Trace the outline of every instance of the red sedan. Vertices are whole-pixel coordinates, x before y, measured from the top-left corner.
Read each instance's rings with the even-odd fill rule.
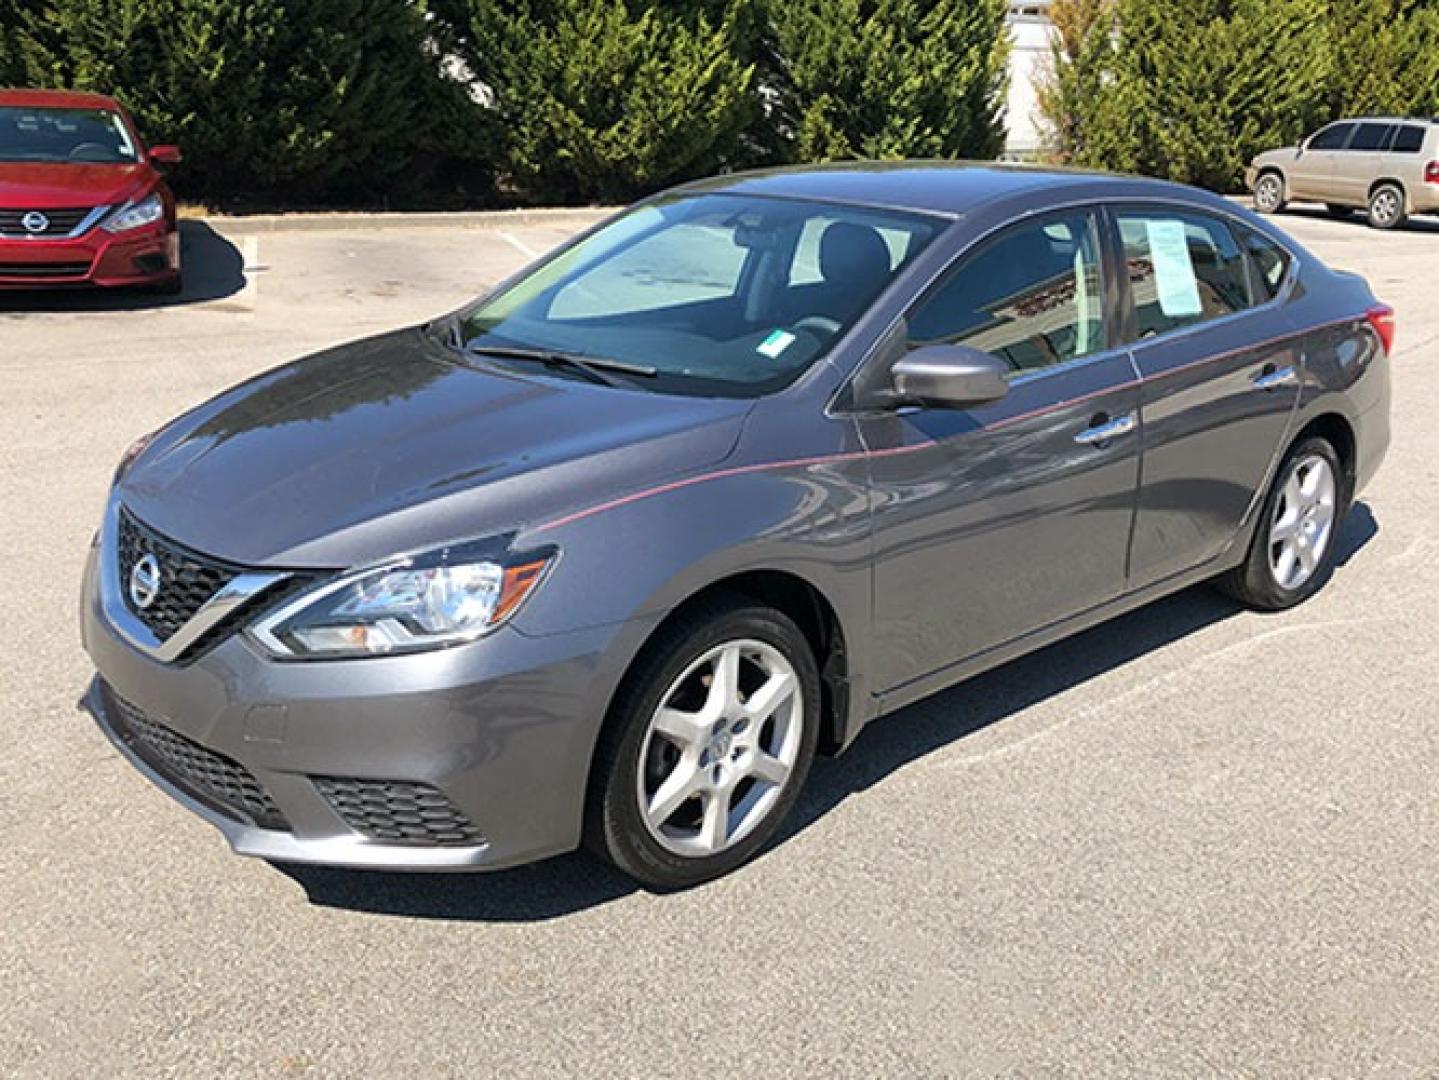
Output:
[[[115,100],[99,95],[69,92],[0,90],[0,288],[41,288],[67,285],[147,286],[166,293],[180,292],[182,269],[175,199],[157,166],[179,163],[181,153],[173,146],[146,147],[127,111]]]

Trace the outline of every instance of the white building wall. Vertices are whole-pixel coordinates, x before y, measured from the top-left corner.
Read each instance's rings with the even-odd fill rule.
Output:
[[[1046,13],[1050,0],[1014,0],[1010,5],[1008,17],[1012,46],[1010,61],[1010,81],[1007,99],[1007,117],[1008,135],[1004,156],[1012,158],[1026,158],[1034,156],[1042,147],[1037,121],[1037,101],[1032,82],[1049,52],[1052,27]]]

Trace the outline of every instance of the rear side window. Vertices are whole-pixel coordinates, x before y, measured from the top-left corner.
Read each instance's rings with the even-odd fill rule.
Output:
[[[1342,123],[1332,125],[1322,130],[1314,136],[1309,145],[1310,150],[1337,150],[1343,148],[1355,126],[1351,123]]]
[[[1393,152],[1404,153],[1417,153],[1421,151],[1424,141],[1425,129],[1415,125],[1401,125],[1394,139]]]
[[[1348,148],[1353,151],[1376,151],[1381,149],[1387,141],[1392,125],[1377,123],[1361,123],[1358,128]]]
[[[1106,347],[1098,220],[1091,210],[1071,212],[1013,226],[964,259],[941,286],[909,317],[909,339],[912,344],[961,344],[980,349],[1008,363],[1015,372],[1041,368],[1100,351]]]
[[[1241,242],[1248,253],[1264,293],[1264,299],[1274,299],[1280,291],[1289,268],[1290,258],[1287,252],[1276,244],[1258,233],[1241,226],[1238,230]]]
[[[1142,339],[1241,311],[1251,305],[1244,258],[1230,229],[1222,221],[1200,214],[1176,211],[1120,211],[1117,216],[1137,322],[1136,333]]]

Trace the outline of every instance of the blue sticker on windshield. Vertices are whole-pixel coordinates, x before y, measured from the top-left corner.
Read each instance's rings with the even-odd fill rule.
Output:
[[[757,351],[771,359],[777,359],[796,339],[794,334],[781,330],[773,330],[757,348]]]

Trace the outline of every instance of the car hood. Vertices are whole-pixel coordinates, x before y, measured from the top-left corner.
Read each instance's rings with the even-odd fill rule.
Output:
[[[152,184],[155,174],[148,165],[33,163],[0,162],[0,208],[17,209],[69,209],[122,203],[141,194]]]
[[[343,568],[403,553],[515,530],[710,466],[732,452],[750,401],[683,397],[606,387],[548,374],[482,370],[458,363],[454,353],[423,331],[414,328],[334,349],[281,368],[234,388],[169,425],[138,457],[121,480],[120,497],[131,511],[153,528],[202,552],[247,565]]]

